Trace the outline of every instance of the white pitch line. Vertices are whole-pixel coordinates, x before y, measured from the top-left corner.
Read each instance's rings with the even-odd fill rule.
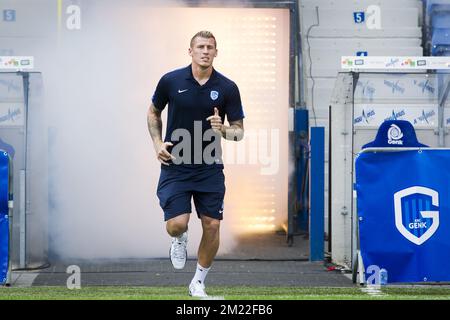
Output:
[[[207,296],[209,297],[201,298],[201,300],[225,300],[224,296]]]
[[[361,287],[361,291],[371,296],[385,296],[385,292],[384,294],[381,290],[381,286],[379,285],[367,285],[366,287],[362,288]]]

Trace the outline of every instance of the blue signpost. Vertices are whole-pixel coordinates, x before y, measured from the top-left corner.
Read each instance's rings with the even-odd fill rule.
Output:
[[[435,282],[450,281],[449,265],[450,261],[450,188],[450,149],[419,149],[415,150],[364,152],[356,159],[356,184],[359,227],[360,250],[365,269],[376,267],[387,270],[389,282]]]

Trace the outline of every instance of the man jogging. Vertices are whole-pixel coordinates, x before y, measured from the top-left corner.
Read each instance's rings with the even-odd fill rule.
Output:
[[[197,214],[201,221],[203,233],[198,250],[198,259],[196,272],[189,286],[189,295],[196,297],[206,297],[204,281],[219,248],[219,234],[220,222],[223,218],[223,203],[225,188],[220,141],[222,137],[228,140],[237,141],[242,140],[244,133],[243,121],[244,115],[239,90],[235,83],[218,72],[213,67],[213,62],[218,53],[215,36],[210,31],[199,31],[191,40],[188,52],[193,60],[189,66],[165,74],[158,83],[147,115],[148,127],[154,146],[157,158],[162,163],[157,193],[164,216],[167,231],[172,238],[170,250],[170,258],[175,270],[184,268],[187,256],[188,224],[191,211],[191,199],[193,198]],[[161,113],[168,103],[168,112],[165,140],[162,140],[162,128]],[[229,126],[222,124],[226,116]]]

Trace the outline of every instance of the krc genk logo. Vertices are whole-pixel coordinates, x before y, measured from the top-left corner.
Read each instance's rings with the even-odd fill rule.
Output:
[[[413,186],[394,193],[395,225],[399,232],[408,240],[417,245],[421,245],[431,237],[435,233],[439,226],[439,193],[432,189],[421,186]]]
[[[392,124],[390,128],[388,129],[387,134],[388,144],[395,145],[403,145],[403,139],[402,141],[403,135],[403,134],[401,130],[397,125],[393,124]]]

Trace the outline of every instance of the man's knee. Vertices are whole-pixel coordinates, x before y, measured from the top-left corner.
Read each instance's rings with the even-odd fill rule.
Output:
[[[168,222],[166,226],[167,232],[173,237],[177,237],[184,233],[187,229],[187,227],[185,224],[177,222],[170,223]]]
[[[175,237],[179,236],[184,233],[187,229],[187,224],[188,220],[187,219],[179,218],[175,218],[167,221],[166,225],[166,229],[169,234],[173,237]]]
[[[211,235],[214,235],[219,233],[220,225],[220,220],[215,219],[208,217],[203,216],[202,219],[202,221],[203,231]]]

